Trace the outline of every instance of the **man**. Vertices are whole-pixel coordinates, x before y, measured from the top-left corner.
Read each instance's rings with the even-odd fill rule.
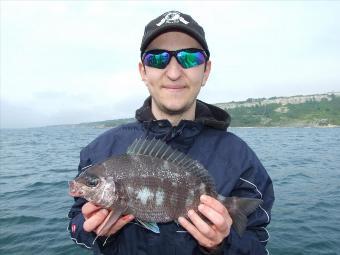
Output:
[[[254,153],[241,139],[226,130],[230,122],[230,117],[226,112],[216,107],[197,100],[201,87],[207,82],[211,69],[210,54],[203,29],[188,15],[174,11],[170,11],[153,20],[146,26],[141,46],[141,61],[139,65],[139,72],[150,93],[143,106],[136,111],[136,122],[120,126],[109,130],[97,138],[81,151],[79,173],[89,166],[104,160],[112,155],[124,154],[128,146],[137,138],[144,137],[161,139],[174,148],[185,153],[205,166],[214,179],[218,193],[224,196],[234,196],[260,198],[264,200],[264,204],[248,217],[248,225],[243,237],[238,236],[231,226],[232,220],[226,208],[217,200],[208,196],[202,196],[198,210],[211,221],[212,225],[207,224],[193,209],[188,212],[188,219],[182,217],[178,218],[179,225],[174,222],[159,224],[160,234],[156,234],[144,228],[134,220],[134,215],[126,215],[120,218],[110,230],[92,244],[109,211],[77,197],[69,213],[70,221],[69,229],[72,239],[78,244],[93,249],[96,254],[241,254],[267,254],[265,247],[269,237],[266,227],[270,221],[270,212],[274,199],[273,189],[271,179]]]

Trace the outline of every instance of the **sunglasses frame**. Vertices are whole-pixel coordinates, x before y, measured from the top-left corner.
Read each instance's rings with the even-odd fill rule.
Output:
[[[145,65],[144,61],[147,54],[160,54],[165,52],[169,54],[170,56],[170,57],[165,67],[161,68],[150,66],[151,67],[159,69],[165,69],[166,67],[170,62],[173,56],[182,68],[187,69],[192,68],[193,67],[186,68],[181,64],[178,58],[177,54],[184,51],[194,53],[199,52],[203,54],[205,59],[205,66],[209,58],[209,57],[206,52],[202,49],[196,48],[185,48],[183,49],[178,49],[180,50],[173,51],[162,49],[154,49],[146,51],[141,55],[141,61],[144,67],[145,67]],[[197,66],[192,66],[195,67]]]

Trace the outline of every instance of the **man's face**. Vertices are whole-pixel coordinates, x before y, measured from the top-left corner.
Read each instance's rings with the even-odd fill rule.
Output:
[[[142,65],[142,63],[139,63],[139,69],[141,76],[147,87],[152,98],[152,107],[157,107],[157,110],[170,115],[178,114],[182,114],[189,110],[190,108],[196,106],[194,104],[201,87],[205,84],[209,76],[211,64],[209,60],[205,68],[205,64],[186,69],[181,66],[174,57],[172,57],[169,64],[163,69],[159,69]],[[195,39],[184,33],[178,32],[167,32],[157,37],[151,42],[146,50],[159,49],[171,50],[171,51],[188,48],[196,48],[203,49]]]

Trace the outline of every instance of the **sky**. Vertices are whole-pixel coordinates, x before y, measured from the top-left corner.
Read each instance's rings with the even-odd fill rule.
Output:
[[[167,11],[176,10],[189,14],[204,28],[211,56],[212,70],[208,82],[199,95],[199,99],[211,103],[238,101],[255,98],[282,96],[305,95],[340,91],[340,1],[139,1],[10,1],[2,0],[0,8],[1,13],[0,48],[0,128],[22,128],[51,125],[72,124],[121,118],[133,117],[136,109],[140,107],[147,96],[148,92],[138,73],[139,49],[145,26],[149,21]]]

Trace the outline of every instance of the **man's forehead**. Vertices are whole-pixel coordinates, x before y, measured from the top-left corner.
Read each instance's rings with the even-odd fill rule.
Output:
[[[186,33],[178,31],[170,31],[161,34],[151,41],[151,43],[147,46],[146,50],[158,48],[160,49],[164,49],[173,50],[185,48],[198,48],[203,49],[203,48],[197,40]]]

